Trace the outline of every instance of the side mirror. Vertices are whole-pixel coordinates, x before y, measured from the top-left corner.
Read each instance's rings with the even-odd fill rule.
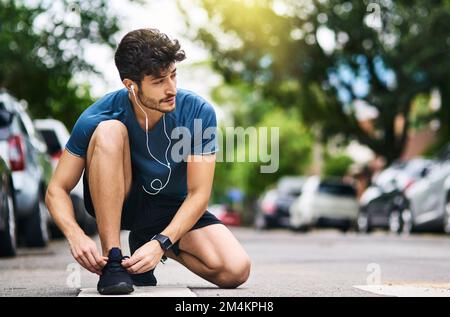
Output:
[[[429,172],[429,168],[425,168],[421,171],[420,175],[422,179],[423,178],[427,176]]]
[[[11,124],[14,114],[4,109],[0,109],[0,128],[3,128],[8,126]]]

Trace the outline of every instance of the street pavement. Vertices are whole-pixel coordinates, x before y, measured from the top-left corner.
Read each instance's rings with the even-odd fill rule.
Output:
[[[266,231],[258,231],[248,228],[233,228],[233,232],[252,258],[252,269],[249,281],[237,289],[220,289],[192,273],[175,261],[169,260],[164,264],[159,264],[155,274],[158,280],[158,287],[137,289],[136,296],[147,296],[254,297],[277,297],[354,296],[358,297],[375,296],[450,296],[450,236],[435,234],[425,234],[406,236],[399,236],[379,231],[369,235],[352,232],[344,234],[334,230],[318,230],[307,233],[299,233],[281,229]],[[95,295],[97,276],[81,268],[72,258],[66,240],[52,241],[46,249],[20,249],[17,258],[0,259],[0,296],[90,296]],[[128,253],[127,242],[128,232],[122,232],[122,242],[126,253]],[[98,237],[94,238],[99,245]]]

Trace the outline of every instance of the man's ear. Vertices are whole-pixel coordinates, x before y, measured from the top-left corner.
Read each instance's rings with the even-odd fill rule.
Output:
[[[131,80],[126,78],[126,79],[123,80],[123,83],[124,85],[131,94],[133,90],[136,93],[138,89],[138,86]]]

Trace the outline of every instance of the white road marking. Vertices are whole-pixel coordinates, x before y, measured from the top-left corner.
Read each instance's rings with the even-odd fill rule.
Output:
[[[380,295],[400,297],[450,297],[450,284],[390,284],[386,285],[360,285],[352,286],[358,289]]]
[[[109,295],[112,297],[196,297],[198,296],[187,287],[170,287],[166,286],[146,287],[136,287],[135,285],[134,290],[131,294],[125,295]],[[95,288],[83,288],[77,297],[110,297],[106,295],[100,295]]]

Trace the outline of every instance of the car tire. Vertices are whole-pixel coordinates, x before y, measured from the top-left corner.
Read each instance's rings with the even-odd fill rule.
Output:
[[[49,239],[48,212],[42,195],[39,195],[38,203],[36,205],[31,216],[25,220],[24,228],[25,232],[25,241],[27,247],[45,247],[48,243]]]
[[[310,227],[306,225],[302,225],[300,226],[290,226],[289,229],[295,232],[303,233],[307,233],[310,229]]]
[[[443,229],[444,232],[448,234],[450,234],[450,191],[447,195],[444,210]]]
[[[266,220],[264,216],[262,214],[258,213],[257,215],[254,223],[255,229],[259,230],[263,230],[268,229],[268,225]]]
[[[0,257],[12,257],[16,255],[17,239],[17,231],[14,206],[12,189],[8,182],[7,191],[4,196],[5,198],[2,204],[2,209],[6,210],[6,226],[4,231],[0,231]]]
[[[343,225],[339,227],[339,229],[342,233],[346,233],[350,231],[352,227],[351,223],[350,222],[347,224]]]
[[[407,208],[403,210],[401,214],[402,222],[402,232],[407,235],[411,234],[411,233],[415,232],[415,229],[413,216],[411,210],[408,208]]]
[[[400,210],[395,209],[391,211],[391,213],[389,215],[389,231],[396,234],[400,234],[403,230],[403,225],[404,227],[402,213]]]
[[[370,216],[366,213],[362,213],[362,212],[358,214],[357,224],[358,232],[365,233],[369,233],[373,230],[372,229],[370,222]]]

